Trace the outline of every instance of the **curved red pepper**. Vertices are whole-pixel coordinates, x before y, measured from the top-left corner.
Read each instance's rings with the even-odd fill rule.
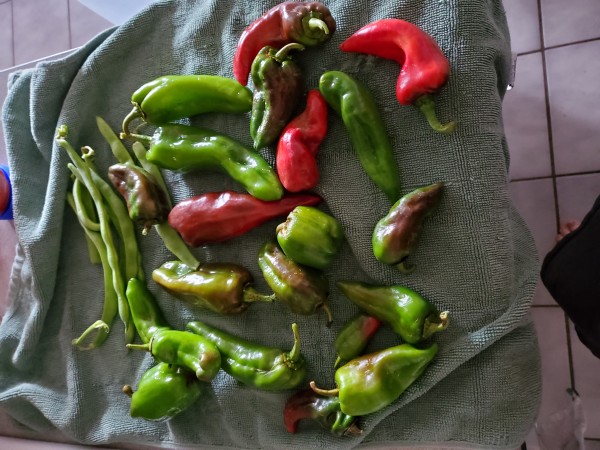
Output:
[[[319,172],[315,155],[327,133],[327,117],[328,111],[327,104],[317,88],[308,92],[305,110],[287,125],[279,139],[276,155],[276,169],[282,185],[290,192],[298,192],[314,188],[319,181]]]
[[[178,203],[169,213],[168,222],[181,236],[185,242],[194,247],[209,243],[223,242],[241,235],[271,219],[289,214],[297,206],[313,206],[321,202],[321,198],[313,194],[289,194],[276,201],[266,201],[260,200],[248,194],[228,191],[203,194]]]
[[[247,84],[252,63],[257,54],[263,47],[268,46],[279,48],[291,42],[297,42],[307,47],[312,47],[330,39],[336,28],[336,24],[328,8],[320,2],[304,2],[286,1],[272,8],[248,26],[241,35],[233,60],[233,73],[236,80],[243,85]]]
[[[450,72],[449,62],[433,38],[415,25],[401,19],[382,19],[364,26],[343,42],[340,46],[341,51],[364,53],[395,61],[402,66],[396,85],[396,97],[401,105],[416,105],[422,110],[433,129],[440,132],[451,133],[455,128],[455,122],[441,124],[435,114],[434,104],[430,94],[437,92],[447,82]]]

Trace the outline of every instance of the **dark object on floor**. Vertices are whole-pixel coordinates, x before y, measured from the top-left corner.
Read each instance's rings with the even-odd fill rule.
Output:
[[[564,310],[574,324],[579,338],[583,344],[591,350],[594,355],[600,359],[600,195],[593,207],[576,230],[566,235],[545,257],[541,271],[541,279],[552,296]]]

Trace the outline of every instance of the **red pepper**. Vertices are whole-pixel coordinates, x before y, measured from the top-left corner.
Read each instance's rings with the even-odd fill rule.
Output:
[[[247,84],[248,78],[253,60],[261,49],[266,46],[278,48],[292,42],[297,42],[307,47],[312,47],[329,40],[336,28],[336,24],[328,8],[319,2],[299,2],[287,1],[272,8],[246,28],[240,37],[233,61],[233,74],[237,81],[243,85]]]
[[[314,188],[319,181],[319,172],[315,155],[327,132],[327,104],[317,88],[308,92],[305,110],[287,125],[279,139],[276,155],[276,166],[278,175],[283,186],[290,192],[297,192]]]
[[[456,126],[455,122],[441,124],[435,115],[435,107],[431,94],[436,92],[444,86],[448,79],[450,72],[449,62],[433,38],[415,25],[400,19],[383,19],[371,23],[363,27],[343,42],[340,46],[341,51],[364,53],[395,61],[402,66],[396,85],[396,96],[401,105],[417,105],[425,115],[432,128],[439,132],[448,133],[453,132]]]
[[[178,203],[169,213],[168,222],[181,236],[189,245],[196,247],[204,244],[221,242],[234,238],[243,234],[271,219],[289,214],[297,206],[313,206],[321,202],[321,198],[313,194],[289,194],[276,201],[266,201],[260,200],[248,194],[230,191],[206,193]]]

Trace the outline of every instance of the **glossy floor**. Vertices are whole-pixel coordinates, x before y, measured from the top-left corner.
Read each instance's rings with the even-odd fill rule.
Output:
[[[510,174],[512,198],[534,234],[541,260],[553,246],[559,224],[570,219],[582,219],[600,193],[600,99],[600,0],[570,0],[567,8],[563,0],[504,0],[511,33],[513,51],[518,53],[515,87],[506,94],[504,105],[504,117],[511,158]],[[585,433],[587,450],[600,449],[600,361],[581,345],[563,312],[541,286],[535,298],[532,312],[537,328],[542,355],[543,377],[543,399],[539,419],[542,424],[568,403],[567,389],[574,388],[579,392],[587,425]],[[111,26],[109,22],[84,7],[76,0],[0,0],[0,70],[37,59],[81,45],[99,32]],[[541,448],[533,430],[526,444],[529,449]],[[0,98],[4,98],[6,86],[0,86]]]

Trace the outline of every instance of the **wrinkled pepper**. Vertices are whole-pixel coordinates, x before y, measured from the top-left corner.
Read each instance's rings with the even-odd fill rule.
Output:
[[[223,356],[222,363],[223,370],[238,381],[248,386],[263,390],[270,391],[292,389],[304,381],[306,374],[305,361],[300,348],[300,339],[296,324],[291,324],[294,336],[294,344],[292,349],[288,352],[272,347],[260,345],[243,339],[198,321],[194,321],[187,324],[189,330],[210,341],[216,346]]]
[[[295,43],[291,43],[279,49],[267,46],[260,50],[253,63],[251,74],[254,85],[254,89],[250,123],[250,133],[253,140],[255,149],[260,149],[276,142],[292,115],[303,94],[303,75],[301,69],[289,56],[289,52],[293,50],[303,50],[305,46]]]
[[[179,124],[168,124],[156,129],[152,137],[144,135],[133,134],[129,136],[150,143],[150,148],[146,154],[148,161],[164,169],[186,172],[199,169],[217,170],[226,173],[234,180],[242,185],[246,191],[255,197],[266,201],[277,200],[283,195],[283,188],[276,173],[263,157],[228,136],[209,129]]]
[[[184,331],[160,328],[156,330],[147,344],[128,344],[127,347],[131,349],[144,350],[150,352],[158,361],[184,367],[194,372],[199,381],[210,381],[215,377],[221,366],[221,355],[216,347],[209,341],[193,333]]]
[[[344,234],[340,222],[330,215],[314,207],[306,206],[297,206],[288,216],[286,221],[276,227],[277,241],[286,256],[297,263],[319,269],[326,269],[332,262],[344,240]]]
[[[343,42],[340,46],[341,51],[364,53],[395,61],[402,67],[397,80],[396,89],[396,97],[401,105],[415,105],[422,111],[432,128],[438,132],[447,133],[454,132],[457,123],[451,122],[442,125],[436,116],[434,101],[432,95],[443,87],[449,78],[450,70],[450,64],[442,51],[432,37],[415,25],[403,20],[390,18],[375,21],[363,27]]]
[[[378,286],[360,282],[340,281],[336,283],[344,295],[363,311],[387,324],[406,342],[414,344],[430,337],[435,333],[446,329],[449,323],[448,311],[439,312],[436,307],[416,292],[406,287],[398,285],[386,286]]]
[[[160,329],[171,329],[163,315],[154,296],[149,290],[145,283],[136,278],[131,278],[128,282],[126,290],[126,296],[130,309],[133,322],[137,332],[143,343],[148,344],[155,332]]]
[[[301,205],[312,206],[321,202],[321,197],[311,194],[288,194],[276,201],[264,201],[257,199],[250,195],[231,191],[207,193],[182,201],[171,210],[167,221],[181,236],[188,244],[194,247],[206,244],[226,241],[238,237],[272,219],[288,214],[296,207]]]
[[[334,344],[337,356],[334,367],[338,367],[339,365],[347,362],[361,355],[371,339],[381,326],[381,321],[374,317],[364,314],[358,314],[346,323],[343,328],[339,331]]]
[[[154,281],[172,295],[192,305],[208,309],[221,314],[237,314],[245,311],[252,302],[261,301],[273,301],[275,297],[261,294],[251,287],[252,277],[248,270],[241,266],[227,263],[209,263],[201,264],[196,270],[178,261],[165,262],[160,268],[153,270],[152,277]]]
[[[320,77],[319,90],[331,108],[341,117],[350,136],[351,143],[365,172],[371,179],[386,195],[391,203],[395,203],[400,196],[401,183],[391,143],[382,119],[372,95],[365,86],[345,73],[337,71],[327,71]]]
[[[296,393],[287,400],[283,411],[284,423],[288,432],[293,433],[297,433],[298,423],[304,419],[312,419],[336,436],[356,436],[362,434],[362,430],[356,425],[356,418],[343,413],[340,407],[339,397],[333,396],[322,396],[317,394],[310,389],[304,389]]]
[[[407,344],[402,344],[356,358],[336,370],[335,377],[337,388],[330,390],[319,389],[313,380],[310,384],[311,388],[319,395],[339,397],[340,408],[343,413],[352,416],[361,416],[373,413],[382,409],[394,402],[412,384],[419,378],[438,352],[438,346],[433,344],[427,348],[419,349]]]
[[[413,268],[406,260],[410,254],[414,252],[423,227],[424,219],[430,215],[433,209],[438,203],[442,195],[444,183],[437,183],[416,189],[399,199],[392,207],[386,216],[381,219],[375,226],[372,237],[372,246],[375,257],[385,264],[394,265],[401,271],[405,273],[411,272]]]
[[[170,202],[163,190],[143,168],[130,164],[116,164],[109,167],[108,172],[108,177],[112,184],[123,197],[126,202],[130,218],[134,221],[140,223],[144,229],[145,235],[152,225],[166,222],[170,209],[169,204]]]
[[[155,79],[139,87],[132,95],[131,100],[134,106],[132,110],[124,119],[122,127],[125,135],[129,135],[129,124],[138,117],[146,122],[157,125],[163,125],[167,123],[209,112],[236,113],[244,113],[250,111],[252,102],[252,94],[250,90],[235,80],[221,76],[207,75],[167,75]]]
[[[328,327],[332,322],[332,315],[326,303],[329,294],[327,280],[321,272],[309,267],[302,266],[287,258],[275,242],[268,242],[259,250],[258,263],[265,280],[275,294],[293,313],[303,315],[311,315],[322,309],[328,317]]]
[[[298,2],[288,1],[279,4],[268,11],[249,25],[243,32],[238,42],[233,61],[233,75],[242,85],[246,85],[253,61],[260,50],[266,46],[270,46],[280,48],[291,42],[296,42],[308,47],[314,47],[329,40],[335,31],[336,23],[329,10],[326,6],[318,2]]]
[[[192,372],[181,367],[161,362],[147,370],[138,383],[137,390],[134,392],[131,386],[126,384],[123,388],[123,392],[131,397],[130,413],[131,417],[144,419],[152,421],[164,421],[172,418],[189,407],[199,398],[203,391],[204,383],[199,382]]]
[[[312,189],[317,185],[319,178],[319,169],[317,163],[316,154],[327,133],[327,119],[328,111],[327,104],[317,88],[308,92],[306,100],[306,106],[303,112],[292,120],[284,129],[279,139],[276,152],[276,169],[281,182],[285,189],[291,192],[298,192]]]

